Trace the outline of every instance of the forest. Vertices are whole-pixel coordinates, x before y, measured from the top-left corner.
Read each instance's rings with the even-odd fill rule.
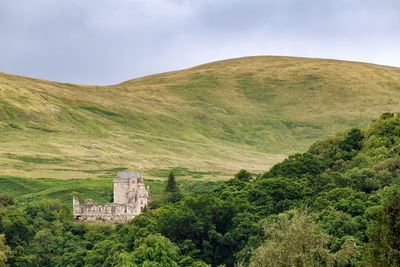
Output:
[[[232,178],[192,193],[182,192],[171,176],[163,199],[152,203],[143,213],[127,223],[114,225],[77,223],[73,221],[71,208],[56,200],[40,200],[22,204],[17,202],[12,195],[6,193],[0,194],[0,266],[228,266],[398,266],[400,262],[400,116],[385,112],[365,129],[353,128],[316,142],[306,152],[293,154],[264,173],[254,174],[242,169]]]

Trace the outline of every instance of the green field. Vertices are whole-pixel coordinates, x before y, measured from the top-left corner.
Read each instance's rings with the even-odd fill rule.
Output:
[[[39,178],[35,179],[7,176],[0,176],[0,193],[8,193],[13,195],[18,202],[22,203],[26,203],[43,199],[51,199],[60,201],[61,203],[72,207],[72,197],[77,196],[82,201],[85,199],[92,199],[98,203],[105,203],[112,202],[112,179],[70,179],[66,180],[47,178]],[[178,184],[182,193],[191,193],[209,190],[216,182],[179,180]],[[165,181],[145,180],[145,184],[150,186],[151,192],[152,201],[159,201],[163,199],[164,195]]]
[[[59,83],[0,73],[0,174],[21,177],[77,179],[114,177],[116,170],[141,170],[146,178],[163,180],[167,171],[178,168],[183,180],[214,180],[225,179],[243,168],[255,173],[262,172],[291,153],[304,150],[313,142],[337,131],[357,125],[366,126],[372,118],[384,112],[397,112],[400,101],[400,69],[372,64],[320,59],[266,56],[241,58],[211,63],[184,70],[154,75],[132,80],[114,86],[93,86]]]

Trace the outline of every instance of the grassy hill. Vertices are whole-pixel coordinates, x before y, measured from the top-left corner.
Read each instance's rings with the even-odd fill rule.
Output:
[[[233,59],[211,63],[184,70],[148,76],[111,86],[90,86],[59,83],[0,73],[0,174],[25,177],[80,178],[110,178],[119,170],[135,170],[141,167],[146,177],[163,178],[172,168],[179,174],[178,179],[218,179],[243,168],[260,173],[292,152],[305,150],[315,140],[352,126],[366,126],[371,119],[384,112],[397,112],[400,101],[400,69],[364,63],[319,59],[265,56]]]

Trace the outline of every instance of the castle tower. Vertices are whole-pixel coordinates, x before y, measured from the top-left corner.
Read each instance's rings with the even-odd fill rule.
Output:
[[[117,177],[113,179],[114,203],[119,204],[134,204],[137,200],[137,191],[139,184],[144,184],[143,180],[140,176],[140,172],[118,172]]]
[[[77,196],[73,196],[73,214],[74,218],[76,218],[81,215],[81,210],[79,200]]]

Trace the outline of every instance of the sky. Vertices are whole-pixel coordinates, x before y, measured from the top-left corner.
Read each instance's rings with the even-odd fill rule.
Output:
[[[15,74],[63,82],[100,85],[115,84],[134,78],[152,74],[182,69],[209,62],[236,57],[263,55],[275,55],[338,59],[367,62],[400,67],[400,0],[197,0],[0,0],[0,72]]]

